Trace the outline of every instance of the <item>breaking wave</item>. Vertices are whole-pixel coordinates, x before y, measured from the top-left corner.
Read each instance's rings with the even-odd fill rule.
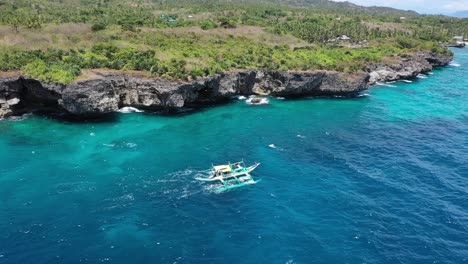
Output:
[[[247,104],[252,105],[262,105],[269,104],[269,102],[268,98],[262,97],[250,96],[246,101]]]
[[[118,112],[123,113],[140,113],[145,111],[141,110],[140,110],[136,108],[132,107],[124,107],[120,109],[119,108]]]

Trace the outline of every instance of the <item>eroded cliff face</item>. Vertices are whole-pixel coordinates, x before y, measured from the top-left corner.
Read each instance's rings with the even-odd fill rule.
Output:
[[[18,74],[8,77],[0,78],[0,118],[2,118],[14,115],[20,115],[27,112],[31,112],[39,109],[42,110],[56,110],[58,107],[58,101],[61,97],[61,93],[64,89],[66,85],[54,84],[46,84],[34,79],[25,78]]]
[[[355,75],[348,75],[335,72],[327,72],[323,71],[311,72],[248,71],[220,74],[190,82],[181,82],[158,79],[150,79],[123,73],[96,73],[93,79],[75,82],[69,85],[43,84],[38,81],[20,76],[0,79],[0,117],[15,115],[30,111],[48,109],[65,112],[84,117],[98,115],[115,112],[120,108],[128,106],[145,109],[172,109],[226,101],[236,95],[267,95],[284,96],[345,95],[355,93],[367,89],[368,77],[366,73]]]
[[[188,82],[146,78],[141,76],[117,72],[96,72],[92,78],[87,80],[77,81],[69,85],[51,84],[45,83],[19,75],[0,78],[0,118],[36,111],[57,111],[67,113],[81,117],[90,117],[115,112],[120,108],[127,106],[152,110],[192,107],[226,101],[237,95],[268,95],[289,97],[351,95],[367,89],[370,85],[380,81],[388,81],[414,77],[422,72],[431,71],[433,67],[447,65],[453,59],[449,56],[441,56],[425,53],[416,53],[404,58],[400,58],[396,64],[378,64],[369,66],[369,72],[350,74],[328,71],[290,72],[255,70],[218,74]]]
[[[394,81],[404,79],[410,79],[416,77],[418,74],[431,71],[434,67],[438,67],[448,65],[453,58],[453,56],[421,52],[415,52],[417,53],[410,54],[404,57],[399,57],[394,63],[378,64],[373,64],[368,67],[370,74],[369,84],[374,84],[378,82]]]
[[[20,103],[22,96],[20,92],[22,91],[22,84],[19,82],[17,77],[8,77],[0,80],[0,118],[9,116],[15,114],[19,114],[18,108],[18,104]]]

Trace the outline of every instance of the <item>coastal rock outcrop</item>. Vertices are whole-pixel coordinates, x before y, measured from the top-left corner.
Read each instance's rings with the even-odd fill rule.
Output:
[[[93,79],[77,81],[69,85],[43,84],[38,81],[21,77],[0,79],[0,117],[4,117],[38,109],[53,108],[75,115],[86,117],[115,112],[121,107],[132,107],[155,110],[162,109],[175,109],[189,106],[192,107],[205,104],[224,102],[236,95],[269,95],[288,96],[323,95],[343,95],[355,93],[367,89],[368,74],[364,73],[357,75],[350,75],[334,72],[319,71],[311,72],[251,71],[217,74],[206,78],[202,78],[189,82],[173,81],[154,78],[150,79],[131,74],[112,72],[95,72]]]
[[[217,74],[205,78],[201,78],[191,81],[178,81],[147,77],[120,72],[95,71],[91,77],[85,80],[79,80],[69,85],[46,83],[17,74],[12,76],[0,77],[0,118],[40,110],[65,112],[80,117],[90,117],[114,112],[123,107],[132,107],[151,110],[168,109],[176,109],[184,107],[191,107],[228,101],[235,95],[269,95],[286,97],[352,95],[364,90],[374,83],[414,77],[419,73],[429,71],[434,67],[448,64],[453,59],[449,56],[444,56],[420,52],[399,59],[394,63],[378,64],[370,65],[367,72],[349,74],[331,71],[317,71],[291,72],[268,70],[250,70]]]
[[[68,112],[80,115],[88,115],[88,116],[114,112],[118,110],[119,102],[120,100],[118,91],[110,81],[106,80],[90,80],[73,83],[64,89],[58,102],[60,106]]]
[[[8,77],[1,79],[0,84],[0,117],[6,117],[10,116],[19,112],[17,107],[21,100],[22,95],[21,93],[22,89],[22,85],[18,81],[18,77],[14,76],[15,77]]]
[[[453,58],[454,56],[423,52],[417,52],[399,58],[394,62],[375,64],[370,65],[368,69],[370,77],[369,80],[370,85],[380,82],[393,81],[403,79],[410,79],[416,77],[418,74],[431,71],[435,67],[446,66]]]

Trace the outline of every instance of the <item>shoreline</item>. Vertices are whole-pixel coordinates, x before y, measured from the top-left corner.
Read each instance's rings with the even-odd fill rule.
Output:
[[[40,112],[48,115],[53,113],[67,115],[74,119],[86,119],[100,117],[114,113],[125,106],[150,111],[168,111],[199,107],[224,103],[236,96],[265,95],[278,96],[290,98],[324,96],[328,97],[339,96],[351,96],[368,89],[372,85],[377,83],[415,78],[419,74],[431,71],[436,67],[446,66],[452,61],[453,56],[423,52],[415,52],[403,56],[393,57],[391,62],[371,64],[367,67],[367,71],[349,74],[340,72],[319,70],[315,71],[292,71],[288,72],[272,70],[247,70],[218,74],[190,81],[177,81],[145,77],[134,73],[114,72],[94,70],[91,79],[78,80],[68,85],[53,83],[45,83],[33,78],[24,77],[21,73],[9,74],[0,78],[0,119],[29,113]]]

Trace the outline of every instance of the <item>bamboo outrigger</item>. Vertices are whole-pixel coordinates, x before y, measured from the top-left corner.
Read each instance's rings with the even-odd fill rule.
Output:
[[[197,180],[207,182],[220,181],[223,185],[215,190],[216,193],[220,193],[228,190],[237,188],[249,185],[255,184],[260,181],[253,180],[255,179],[249,174],[261,164],[257,163],[251,166],[246,167],[243,161],[231,164],[212,166],[212,168],[208,170],[211,175],[205,178],[196,178]]]

